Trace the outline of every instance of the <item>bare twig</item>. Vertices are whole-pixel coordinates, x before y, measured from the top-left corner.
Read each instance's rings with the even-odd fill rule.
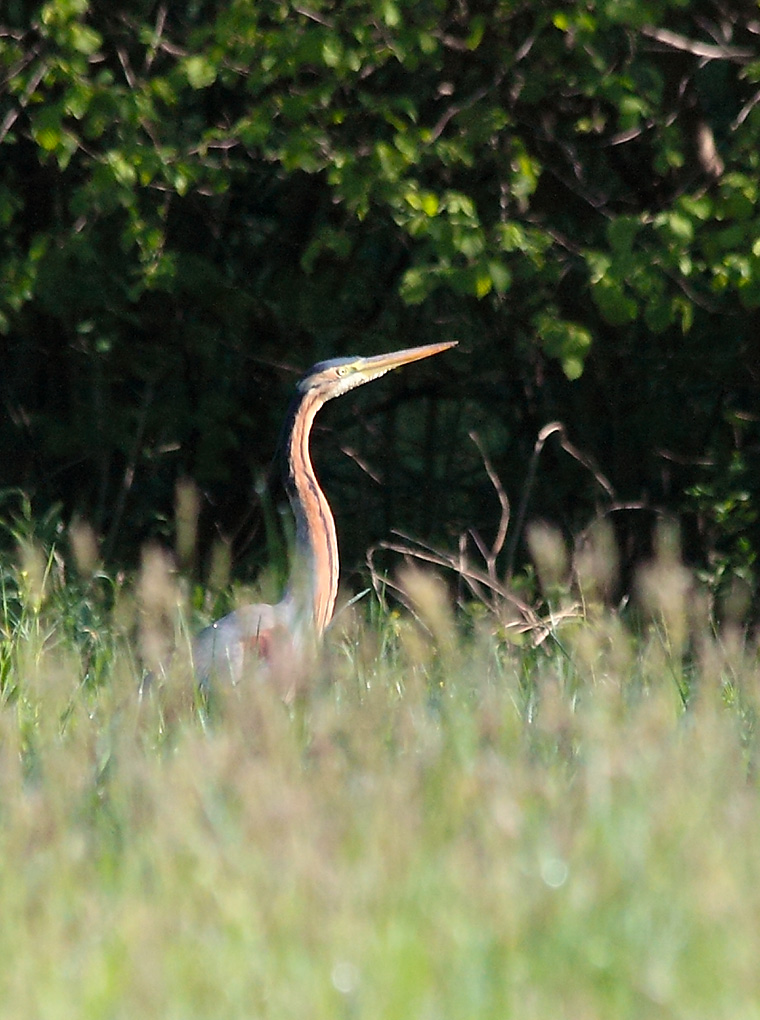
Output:
[[[103,547],[103,553],[105,560],[109,558],[120,527],[128,495],[132,487],[151,405],[153,401],[154,387],[153,381],[149,380],[145,386],[141,406],[139,410],[136,429],[131,451],[114,507],[113,516],[107,537]]]
[[[436,141],[442,133],[449,122],[452,118],[464,110],[468,109],[474,105],[488,94],[489,89],[485,87],[479,89],[465,100],[460,103],[451,104],[439,119],[432,129],[430,137],[430,141]]]
[[[1,143],[11,129],[21,112],[28,104],[33,94],[36,90],[47,70],[47,64],[43,59],[30,79],[25,90],[19,101],[18,106],[14,109],[9,110],[0,125],[0,141]]]
[[[501,509],[500,519],[496,535],[490,550],[486,550],[480,539],[473,529],[471,533],[487,565],[489,577],[496,579],[496,560],[504,545],[508,529],[511,509],[508,497],[486,453],[476,432],[472,431],[468,434],[479,450],[486,472],[497,495]]]
[[[535,626],[540,620],[530,606],[499,582],[492,581],[488,574],[466,562],[462,563],[458,554],[430,550],[408,536],[395,532],[403,542],[384,541],[369,550],[367,558],[375,590],[379,593],[381,585],[389,583],[384,577],[380,584],[380,575],[374,564],[374,553],[379,549],[390,551],[435,566],[441,567],[457,573],[476,596],[482,602],[493,612],[497,613],[499,600],[507,602],[517,610],[529,626]],[[485,595],[485,591],[497,597],[497,602]]]
[[[461,53],[471,52],[466,39],[462,39],[441,30],[437,30],[432,33],[445,47]]]
[[[743,123],[760,100],[760,90],[758,90],[742,108],[737,116],[731,124],[731,131],[735,130]]]
[[[123,70],[126,82],[131,90],[135,90],[136,79],[130,65],[128,56],[124,48],[120,46],[117,46],[116,50],[118,58]]]
[[[691,39],[669,30],[647,25],[641,28],[641,34],[672,49],[690,53],[708,60],[716,59],[729,60],[741,63],[745,63],[757,56],[754,51],[746,48],[733,46],[726,44],[710,44]]]
[[[651,130],[652,124],[648,122],[641,126],[637,126],[615,134],[606,142],[601,143],[605,147],[610,147],[628,143],[636,138],[641,136],[646,130]]]
[[[167,53],[171,56],[182,58],[188,56],[189,52],[186,48],[168,42],[162,39],[160,40],[158,48],[162,51]]]
[[[507,581],[512,577],[517,546],[524,523],[537,469],[538,460],[548,438],[553,435],[559,435],[561,448],[590,471],[597,482],[612,500],[616,497],[611,484],[594,463],[592,459],[583,453],[569,441],[565,427],[561,422],[553,422],[543,427],[538,434],[529,466],[514,528],[508,545],[506,575]]]
[[[403,586],[380,574],[374,564],[374,553],[379,549],[393,551],[405,557],[456,572],[475,597],[497,617],[504,628],[518,634],[530,634],[532,647],[538,647],[550,636],[558,640],[555,632],[558,622],[582,615],[582,608],[576,603],[542,617],[506,587],[492,580],[488,575],[450,554],[431,552],[408,539],[408,544],[384,542],[368,551],[367,560],[376,594],[382,598],[381,591],[390,589],[409,611],[418,618]],[[518,611],[518,618],[505,618],[501,610],[505,602]]]
[[[729,306],[719,304],[710,300],[702,294],[698,293],[680,273],[677,273],[668,268],[663,268],[663,272],[667,275],[669,279],[679,287],[688,299],[699,307],[713,314],[728,315],[736,315],[740,314],[741,308],[733,309]]]
[[[576,173],[574,178],[563,173],[555,167],[548,166],[543,169],[551,173],[567,190],[587,203],[590,207],[601,215],[609,219],[613,218],[613,212],[607,208],[609,201],[609,195],[598,192],[594,193]],[[562,146],[567,155],[568,146]]]
[[[531,32],[528,36],[515,52],[513,57],[514,63],[519,63],[528,55],[540,33],[541,29],[540,27]]]
[[[558,435],[561,448],[586,468],[613,502],[615,495],[613,487],[591,458],[572,444],[562,423],[554,421],[540,430],[535,445],[522,495],[517,519],[510,534],[510,503],[505,491],[476,433],[469,434],[482,456],[485,469],[497,495],[501,509],[500,520],[493,543],[490,548],[474,528],[460,535],[457,552],[441,551],[428,544],[396,531],[397,541],[384,541],[368,550],[367,559],[373,586],[380,599],[384,590],[391,589],[404,605],[413,612],[402,586],[391,581],[379,571],[374,562],[375,554],[382,549],[453,573],[465,588],[500,621],[501,625],[518,633],[530,633],[533,646],[538,646],[551,635],[556,641],[556,624],[564,618],[578,616],[583,610],[577,605],[565,606],[558,614],[555,609],[545,619],[512,591],[510,585],[517,542],[524,522],[537,468],[537,461],[546,442],[553,435]],[[484,569],[473,565],[467,558],[467,538],[468,534],[485,564]],[[503,581],[498,578],[496,562],[509,536],[507,551],[508,561]],[[614,509],[621,509],[625,505],[613,503]]]
[[[382,486],[382,478],[372,466],[353,449],[347,446],[341,445],[341,452],[351,459],[357,466],[377,484]]]
[[[329,28],[334,28],[333,23],[318,12],[304,6],[293,4],[293,10],[310,20]]]
[[[696,457],[687,456],[661,448],[654,451],[656,455],[667,461],[677,464],[687,466],[697,466],[714,467],[717,460],[713,457],[700,456]]]
[[[4,74],[0,81],[0,86],[5,87],[9,82],[17,77],[22,71],[36,60],[40,52],[41,48],[39,44],[32,47],[30,51],[25,51],[21,57],[10,67],[6,69]],[[0,39],[4,35],[0,30]]]
[[[161,41],[167,17],[167,8],[165,4],[161,4],[157,12],[156,21],[154,32],[154,39],[147,51],[144,64],[144,68],[146,72],[150,71]]]

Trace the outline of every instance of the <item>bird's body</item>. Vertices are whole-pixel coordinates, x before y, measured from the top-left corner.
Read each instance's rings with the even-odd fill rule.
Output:
[[[197,636],[193,649],[194,667],[200,683],[205,686],[216,677],[239,682],[248,656],[270,661],[278,650],[301,655],[314,641],[319,639],[332,618],[338,588],[339,570],[338,546],[334,520],[327,500],[318,483],[310,458],[309,438],[315,416],[324,403],[397,367],[441,352],[454,346],[454,342],[443,342],[367,358],[341,358],[316,364],[300,382],[286,425],[285,458],[286,487],[296,521],[296,560],[285,596],[277,605],[260,604],[243,606],[207,627]]]
[[[193,651],[194,668],[200,683],[204,687],[215,678],[222,678],[238,682],[242,675],[246,659],[252,657],[266,660],[271,656],[273,635],[288,625],[283,619],[284,602],[275,605],[257,604],[242,606],[204,629],[195,639]]]

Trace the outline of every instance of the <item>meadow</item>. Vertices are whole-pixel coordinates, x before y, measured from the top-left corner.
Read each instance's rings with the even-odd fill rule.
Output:
[[[760,1018],[760,810],[756,721],[760,688],[757,650],[736,612],[725,610],[720,627],[706,595],[665,546],[638,584],[643,609],[636,627],[604,603],[592,569],[578,593],[558,584],[542,604],[543,633],[517,628],[507,603],[454,610],[449,593],[433,575],[409,572],[402,583],[412,612],[363,602],[339,616],[318,665],[286,691],[261,676],[201,700],[192,681],[186,651],[193,622],[187,591],[159,554],[148,556],[135,582],[101,573],[83,534],[61,542],[77,555],[22,538],[18,554],[4,561],[0,650],[0,1018],[285,1018],[317,1020],[685,1018]],[[159,661],[175,645],[168,667],[141,686],[142,662]]]

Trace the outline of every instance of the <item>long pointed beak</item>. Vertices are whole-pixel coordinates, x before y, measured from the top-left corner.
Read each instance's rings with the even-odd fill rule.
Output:
[[[360,365],[360,372],[374,378],[376,373],[381,374],[412,362],[440,353],[457,345],[458,341],[448,341],[401,350],[365,358]]]

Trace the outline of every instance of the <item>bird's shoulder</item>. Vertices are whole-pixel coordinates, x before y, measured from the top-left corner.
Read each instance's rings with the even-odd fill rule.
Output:
[[[245,657],[252,653],[265,660],[269,657],[274,637],[287,623],[282,605],[252,604],[242,606],[211,624],[199,633],[194,642],[193,657],[196,673],[202,682],[214,674],[229,674],[233,680],[237,680],[242,672]]]

